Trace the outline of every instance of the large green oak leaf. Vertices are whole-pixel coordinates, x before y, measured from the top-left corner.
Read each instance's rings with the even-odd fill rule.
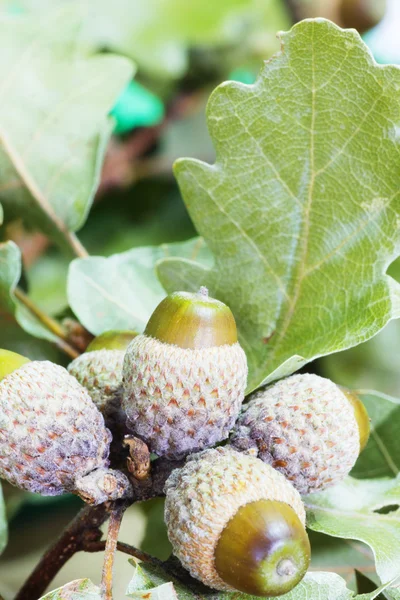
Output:
[[[132,73],[132,65],[126,58],[110,55],[84,56],[77,46],[85,11],[80,3],[75,2],[61,6],[42,16],[1,16],[0,21],[1,54],[0,59],[0,202],[3,206],[5,219],[22,218],[28,224],[42,230],[67,248],[76,243],[72,233],[82,226],[89,210],[99,181],[101,166],[110,129],[111,122],[107,115]]]
[[[215,258],[214,268],[207,269],[187,260],[171,259],[163,261],[159,268],[160,279],[168,291],[176,290],[183,279],[192,291],[200,284],[209,286],[211,294],[230,305],[238,322],[241,342],[247,354],[250,369],[249,390],[292,372],[312,359],[356,345],[376,334],[390,319],[399,316],[399,285],[386,274],[387,267],[399,255],[400,197],[400,68],[393,66],[380,66],[375,63],[368,49],[354,30],[342,30],[328,20],[305,20],[281,35],[281,53],[265,64],[255,85],[226,82],[214,91],[208,103],[208,126],[218,156],[213,166],[191,158],[177,161],[175,171],[186,205],[198,231],[204,238]]]

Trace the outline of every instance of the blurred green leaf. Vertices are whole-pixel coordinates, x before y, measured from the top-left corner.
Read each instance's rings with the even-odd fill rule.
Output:
[[[325,20],[307,20],[282,35],[283,51],[266,64],[257,82],[251,86],[231,82],[223,84],[212,94],[208,107],[208,124],[217,152],[217,163],[210,165],[184,158],[176,163],[176,173],[187,207],[196,227],[215,256],[215,268],[210,270],[189,260],[166,259],[159,266],[159,277],[168,292],[176,290],[184,279],[187,289],[194,290],[201,282],[210,288],[211,294],[227,303],[232,309],[238,322],[240,338],[249,362],[249,390],[293,372],[314,358],[356,345],[376,334],[390,319],[399,315],[399,284],[386,275],[386,269],[399,253],[398,228],[400,210],[398,176],[400,165],[398,126],[400,119],[400,70],[395,67],[378,67],[355,30],[343,30]]]
[[[8,535],[8,531],[6,515],[6,509],[2,490],[0,482],[0,553],[2,553],[5,548],[7,544]]]
[[[378,392],[371,392],[359,393],[359,395],[368,412],[371,422],[371,434],[366,448],[360,455],[352,471],[352,475],[362,479],[397,476],[400,472],[400,400],[385,395]]]
[[[389,322],[376,336],[366,342],[348,350],[324,357],[319,362],[319,367],[324,375],[330,378],[337,383],[351,388],[364,389],[378,389],[386,394],[395,395],[400,391],[400,320],[397,319]]]
[[[358,540],[370,546],[375,556],[376,570],[382,582],[392,581],[400,576],[400,476],[394,479],[357,480],[349,477],[344,482],[325,491],[307,496],[303,498],[307,511],[307,526],[313,530],[321,532],[331,536]],[[386,514],[385,507],[391,507],[395,509]]]
[[[56,9],[38,19],[36,15],[0,18],[0,36],[1,40],[0,71],[2,106],[0,121],[0,201],[3,205],[6,220],[17,217],[42,230],[67,247],[74,243],[71,234],[82,226],[89,211],[98,182],[106,144],[112,124],[107,118],[107,114],[132,72],[132,66],[125,58],[108,55],[84,57],[77,48],[84,12],[80,3],[72,2]]]
[[[155,307],[165,297],[165,293],[155,274],[155,265],[158,260],[166,256],[175,256],[196,257],[205,264],[210,264],[210,256],[203,240],[198,238],[186,242],[162,245],[158,247],[148,247],[136,248],[124,253],[114,255],[108,258],[94,257],[74,260],[71,264],[68,280],[68,295],[70,306],[82,324],[94,335],[98,335],[104,331],[112,329],[132,329],[142,331]]]
[[[102,600],[103,596],[100,589],[87,579],[82,579],[70,583],[47,594],[39,600]]]
[[[172,554],[172,547],[167,534],[167,529],[164,518],[164,506],[165,500],[162,498],[155,498],[140,504],[142,510],[146,517],[146,526],[143,539],[140,545],[141,549],[161,560],[165,560]]]
[[[13,315],[24,330],[34,336],[52,341],[56,341],[57,338],[44,326],[40,322],[26,307],[15,298],[14,292],[21,275],[21,254],[19,249],[12,241],[0,244],[0,312],[5,318],[7,314]]]

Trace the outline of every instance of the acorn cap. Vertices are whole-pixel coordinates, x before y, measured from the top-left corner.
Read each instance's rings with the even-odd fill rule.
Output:
[[[125,331],[121,330],[111,330],[105,332],[94,338],[88,346],[85,352],[92,352],[106,349],[109,350],[126,350],[126,349],[132,340],[139,333],[129,330]]]
[[[344,394],[353,408],[359,431],[360,447],[360,453],[364,450],[367,444],[369,438],[370,432],[370,419],[367,411],[363,403],[355,392],[344,388],[341,388]]]
[[[286,593],[293,589],[305,575],[310,561],[310,543],[304,527],[294,509],[284,502],[267,500],[262,499],[242,506],[227,524],[221,534],[215,550],[215,566],[220,578],[237,590],[256,596],[274,596]]]
[[[272,587],[280,580],[285,592],[289,589],[289,579],[294,587],[304,574],[309,562],[309,548],[305,531],[305,510],[299,494],[280,473],[253,456],[237,452],[229,447],[220,447],[190,456],[183,468],[175,470],[168,479],[166,485],[165,521],[174,553],[191,575],[210,587],[225,591],[243,591],[251,594],[264,592],[267,584],[263,572],[276,573],[271,583]],[[249,518],[254,520],[254,527],[247,528]],[[238,562],[244,565],[237,570]],[[236,540],[237,530],[240,538]]]
[[[5,377],[26,363],[30,362],[30,359],[11,351],[0,349],[0,381]]]
[[[44,495],[53,496],[76,491],[75,481],[99,468],[108,468],[109,463],[108,458],[111,435],[105,426],[103,417],[93,403],[87,391],[62,367],[47,361],[33,361],[25,364],[0,380],[0,476],[19,488]]]
[[[146,327],[144,334],[165,343],[174,345],[186,349],[197,349],[222,346],[223,345],[231,345],[237,342],[237,332],[235,320],[229,307],[217,300],[209,297],[207,288],[201,287],[198,293],[180,292],[175,292],[167,296],[155,309]]]

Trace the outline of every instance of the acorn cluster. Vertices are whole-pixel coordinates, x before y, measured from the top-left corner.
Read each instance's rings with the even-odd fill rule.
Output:
[[[125,434],[141,439],[160,460],[170,461],[187,457],[184,467],[173,470],[165,485],[165,520],[174,553],[191,575],[213,589],[242,592],[263,597],[277,596],[288,592],[302,580],[310,562],[310,546],[305,527],[305,511],[300,495],[324,489],[342,480],[350,471],[369,436],[369,419],[359,397],[314,374],[294,375],[252,395],[244,405],[247,376],[247,358],[239,343],[233,314],[225,304],[210,297],[204,287],[197,293],[177,292],[166,297],[154,311],[143,334],[132,332],[108,332],[93,340],[86,352],[72,362],[67,370],[47,361],[31,361],[9,351],[0,351],[0,476],[22,489],[50,496],[72,492],[94,505],[132,495],[130,471],[113,458],[121,453]]]

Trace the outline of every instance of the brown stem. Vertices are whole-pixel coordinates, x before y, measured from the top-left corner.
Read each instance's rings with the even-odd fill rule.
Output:
[[[143,562],[150,563],[154,565],[160,566],[164,565],[162,561],[139,549],[123,542],[117,542],[116,547],[117,551],[126,554],[135,558]],[[104,551],[106,548],[106,540],[98,540],[100,541],[88,542],[83,549],[87,552],[92,553]]]
[[[83,550],[86,544],[99,540],[102,534],[99,528],[108,518],[110,507],[105,504],[93,507],[89,506],[82,509],[51,548],[46,552],[34,570],[28,578],[16,596],[14,600],[35,600],[41,597],[51,582],[66,562],[77,552]]]
[[[15,296],[47,329],[56,336],[57,340],[56,343],[63,351],[73,359],[79,357],[79,352],[69,344],[68,337],[66,330],[54,319],[45,314],[18,286],[14,291]]]
[[[126,502],[115,507],[111,513],[108,529],[107,538],[105,546],[105,553],[103,567],[101,588],[104,595],[104,600],[112,600],[113,596],[112,592],[113,588],[113,570],[115,553],[117,548],[118,537],[123,516],[127,506]]]
[[[89,255],[87,251],[80,241],[74,233],[70,232],[66,237],[67,240],[73,252],[76,256],[78,258],[87,258]]]

